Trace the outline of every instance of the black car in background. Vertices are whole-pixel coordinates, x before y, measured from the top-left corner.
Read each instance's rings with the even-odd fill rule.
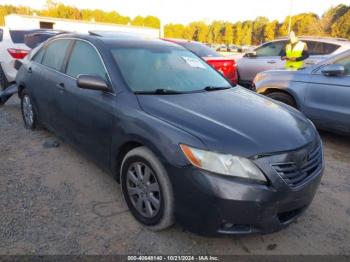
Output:
[[[296,110],[253,93],[240,87],[234,87],[219,73],[194,54],[181,46],[160,40],[144,39],[140,37],[110,37],[68,34],[51,38],[28,60],[22,65],[16,79],[25,126],[29,129],[35,129],[39,124],[46,127],[85,153],[113,175],[121,184],[123,195],[132,214],[140,223],[153,230],[165,229],[177,221],[193,232],[207,235],[265,233],[274,232],[288,225],[310,205],[321,179],[324,167],[322,142],[312,123]]]

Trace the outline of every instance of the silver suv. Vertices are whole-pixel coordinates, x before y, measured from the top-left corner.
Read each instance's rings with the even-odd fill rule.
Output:
[[[265,43],[256,48],[251,52],[245,54],[241,59],[237,60],[239,79],[239,83],[244,86],[250,87],[257,73],[268,70],[277,69],[283,69],[285,62],[280,59],[280,54],[284,47],[288,44],[289,40],[288,38],[282,38]],[[313,65],[333,55],[338,54],[350,48],[350,41],[343,39],[316,37],[299,37],[300,40],[307,43],[308,49],[310,56],[305,62],[305,67]]]

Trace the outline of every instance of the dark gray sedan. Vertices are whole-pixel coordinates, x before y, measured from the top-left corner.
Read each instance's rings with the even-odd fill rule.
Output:
[[[254,81],[255,87],[257,92],[279,101],[283,102],[301,111],[314,122],[318,128],[345,134],[350,134],[350,50],[349,50],[321,62],[314,66],[297,71],[292,71],[280,70],[263,72],[257,75]]]

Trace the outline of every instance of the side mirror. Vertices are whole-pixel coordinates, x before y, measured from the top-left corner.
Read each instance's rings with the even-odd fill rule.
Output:
[[[77,84],[79,88],[93,90],[97,90],[110,92],[112,90],[111,89],[103,78],[99,76],[95,75],[79,75],[77,80]]]
[[[258,56],[257,55],[255,51],[251,51],[246,53],[245,53],[244,57],[254,58]]]
[[[322,68],[321,73],[326,76],[341,76],[345,74],[345,69],[343,65],[333,64],[329,65],[327,65]]]
[[[14,68],[17,70],[19,70],[23,63],[19,60],[15,60],[14,64]]]

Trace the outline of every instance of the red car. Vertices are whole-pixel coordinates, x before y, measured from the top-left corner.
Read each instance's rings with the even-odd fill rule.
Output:
[[[234,59],[225,57],[203,44],[198,42],[179,39],[175,39],[163,38],[163,40],[175,43],[180,45],[191,51],[206,61],[210,65],[225,76],[232,84],[237,84],[237,70],[236,63]]]

